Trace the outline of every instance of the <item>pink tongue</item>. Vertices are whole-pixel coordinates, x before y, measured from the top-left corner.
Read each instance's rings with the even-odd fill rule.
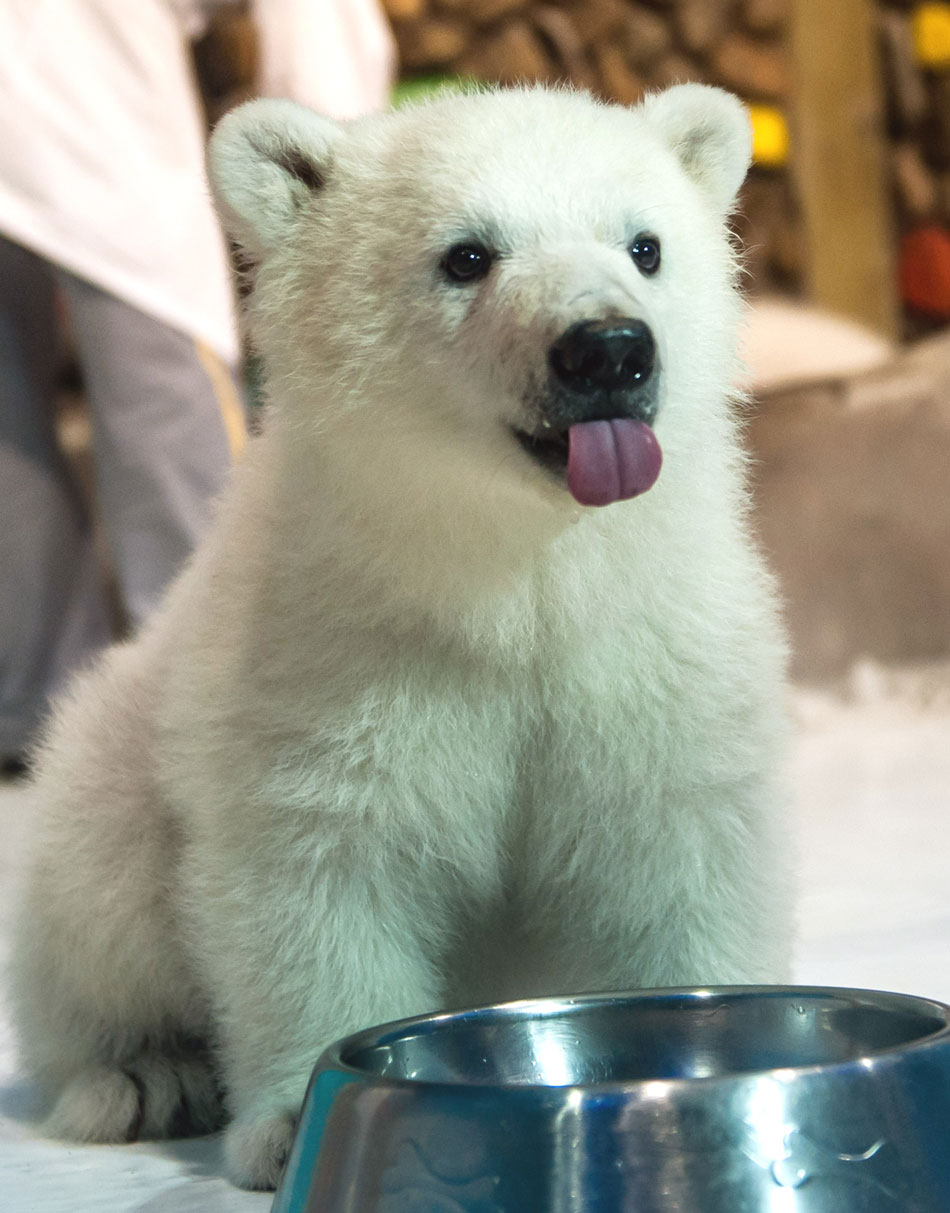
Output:
[[[573,424],[569,430],[568,487],[575,499],[582,505],[602,506],[620,500],[631,498],[650,489],[660,475],[662,452],[652,429],[644,422],[623,418]]]

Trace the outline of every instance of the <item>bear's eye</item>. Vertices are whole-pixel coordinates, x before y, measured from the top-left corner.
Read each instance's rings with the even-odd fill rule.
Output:
[[[651,276],[657,272],[660,266],[661,258],[660,241],[652,235],[641,234],[636,239],[630,249],[631,256],[635,263],[644,275]]]
[[[490,252],[482,245],[475,243],[462,243],[454,246],[448,250],[440,264],[444,272],[451,280],[458,282],[470,282],[484,277],[490,270],[493,258]]]

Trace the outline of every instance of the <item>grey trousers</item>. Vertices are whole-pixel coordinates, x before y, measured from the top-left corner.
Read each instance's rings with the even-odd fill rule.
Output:
[[[0,758],[22,752],[64,679],[112,638],[112,616],[88,510],[57,440],[55,409],[58,337],[56,297],[64,301],[82,367],[91,422],[96,506],[124,611],[133,629],[148,615],[198,540],[233,457],[244,437],[244,412],[231,373],[211,352],[187,336],[0,236]]]

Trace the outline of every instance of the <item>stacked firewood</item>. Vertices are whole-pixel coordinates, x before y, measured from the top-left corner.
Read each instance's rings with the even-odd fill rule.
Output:
[[[635,102],[644,90],[688,79],[715,79],[745,95],[775,100],[787,92],[787,75],[781,40],[786,0],[649,0],[643,4],[625,0],[440,0],[384,0],[399,43],[402,66],[409,71],[444,71],[507,83],[522,80],[570,80],[624,102]]]

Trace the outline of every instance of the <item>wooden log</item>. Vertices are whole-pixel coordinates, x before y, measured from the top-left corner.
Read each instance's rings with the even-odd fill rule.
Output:
[[[525,20],[517,20],[503,24],[492,37],[480,36],[474,39],[454,65],[461,74],[508,85],[539,80],[554,81],[559,77],[558,69],[546,53],[542,43]]]
[[[584,41],[568,14],[561,9],[549,4],[536,6],[531,14],[532,22],[539,40],[543,44],[556,65],[562,77],[580,87],[595,88],[597,80],[588,57]]]
[[[929,164],[938,170],[950,170],[950,73],[932,76],[929,81],[928,94],[928,106],[921,130],[924,156]]]
[[[782,47],[774,43],[751,38],[734,32],[721,42],[711,60],[712,72],[717,82],[745,97],[778,100],[787,96],[789,88],[787,61]]]
[[[427,15],[412,21],[394,23],[394,30],[398,44],[401,63],[404,67],[414,70],[445,67],[463,53],[469,45],[470,37],[468,28],[461,20]]]
[[[657,89],[666,88],[676,84],[692,81],[703,81],[703,73],[700,67],[679,53],[673,52],[662,59],[652,67],[647,75],[648,82],[651,87]]]
[[[634,69],[647,69],[672,50],[672,35],[670,22],[658,14],[640,5],[630,5],[624,14],[619,40],[629,63]]]
[[[950,172],[938,173],[935,180],[937,207],[937,214],[940,220],[945,226],[950,227]]]
[[[894,145],[891,150],[891,171],[903,213],[915,220],[930,218],[936,213],[938,204],[936,181],[925,165],[918,146],[907,140]]]
[[[742,9],[742,23],[751,32],[764,35],[777,35],[783,32],[788,18],[789,0],[745,0]]]
[[[220,98],[236,91],[251,90],[256,82],[258,70],[258,43],[256,27],[247,14],[222,11],[212,18],[205,35],[195,43],[193,49],[201,87],[206,96]]]
[[[634,71],[621,48],[610,41],[597,46],[594,51],[595,61],[600,74],[603,95],[612,100],[627,105],[636,104],[641,98],[645,89],[644,81]]]
[[[803,268],[799,224],[795,215],[786,180],[772,173],[753,170],[743,187],[736,227],[743,253],[743,263],[749,276],[751,289],[756,292],[799,284]]]
[[[891,126],[901,132],[911,132],[927,110],[927,95],[922,72],[915,58],[910,22],[906,15],[891,9],[885,9],[879,14],[882,60],[887,86],[886,92]]]
[[[605,35],[615,34],[623,28],[626,11],[624,0],[567,0],[562,7],[588,46],[602,41]]]
[[[705,56],[722,40],[733,18],[732,5],[726,0],[680,0],[674,11],[674,22],[679,39],[685,49],[694,55]]]
[[[414,21],[422,17],[426,10],[426,0],[383,0],[383,9],[392,22],[407,22]]]
[[[767,250],[770,262],[782,276],[784,286],[800,289],[804,267],[801,233],[801,226],[796,216],[787,209],[773,218],[769,233]]]
[[[527,0],[434,0],[437,8],[454,15],[460,15],[478,25],[490,24],[518,13],[529,7]]]

